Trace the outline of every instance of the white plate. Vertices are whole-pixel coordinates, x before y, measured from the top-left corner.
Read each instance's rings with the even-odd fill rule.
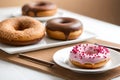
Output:
[[[69,53],[72,47],[67,47],[69,48],[66,48],[59,50],[54,54],[53,59],[55,62],[57,64],[62,67],[73,71],[77,72],[81,73],[79,72],[90,73],[98,73],[110,70],[120,66],[120,53],[114,50],[110,49],[111,57],[110,61],[104,66],[100,68],[96,69],[85,69],[79,68],[71,64],[69,60]]]
[[[38,20],[41,21],[46,21],[50,19],[58,17],[62,17],[63,13],[60,11],[58,11],[54,16],[42,17],[33,17],[33,18]],[[21,13],[22,12],[16,12],[18,13],[14,13],[10,16],[14,17],[17,17],[22,16]]]
[[[37,44],[25,46],[20,46],[22,47],[18,46],[20,47],[11,46],[0,43],[0,49],[10,54],[20,53],[25,52],[37,50],[47,48],[58,46],[69,44],[80,42],[94,37],[97,36],[95,34],[85,31],[84,31],[80,37],[78,39],[65,41],[54,40],[49,38],[46,36],[39,42]]]

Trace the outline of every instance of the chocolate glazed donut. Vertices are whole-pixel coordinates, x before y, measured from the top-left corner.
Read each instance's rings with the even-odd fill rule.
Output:
[[[54,3],[46,1],[41,1],[32,3],[25,4],[22,8],[22,15],[26,15],[34,17],[50,16],[53,15],[56,13],[57,7]],[[46,13],[46,11],[47,11],[47,12]]]
[[[61,18],[55,18],[47,21],[46,26],[46,31],[49,37],[56,39],[64,40],[68,40],[75,39],[79,37],[83,31],[83,27],[81,22],[80,21],[73,18],[63,17],[59,17]],[[60,35],[57,35],[57,32],[52,35],[53,34],[51,33],[56,31],[64,33],[65,37],[66,38],[60,38]]]

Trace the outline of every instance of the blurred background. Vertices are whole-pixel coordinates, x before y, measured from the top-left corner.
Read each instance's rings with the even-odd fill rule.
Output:
[[[46,1],[51,1],[57,4],[59,8],[62,8],[76,13],[87,16],[101,20],[108,22],[113,24],[120,25],[120,0],[48,0]],[[28,2],[33,1],[40,1],[38,0],[0,0],[0,7],[10,7],[21,6]]]

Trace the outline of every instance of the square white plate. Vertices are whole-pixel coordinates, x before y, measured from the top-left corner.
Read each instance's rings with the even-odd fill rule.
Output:
[[[80,42],[91,38],[95,37],[96,35],[87,31],[84,31],[80,37],[74,40],[70,40],[66,41],[55,40],[51,39],[46,36],[39,42],[37,44],[25,46],[21,46],[15,47],[17,46],[11,46],[0,43],[0,49],[4,51],[9,54],[21,53],[31,51],[42,49],[47,48],[58,46],[69,44]]]
[[[104,66],[100,68],[94,69],[87,69],[79,68],[73,65],[72,64],[69,60],[70,49],[71,51],[72,47],[71,47],[67,47],[69,48],[64,48],[60,50],[59,50],[54,54],[53,59],[55,62],[57,64],[62,67],[76,72],[83,73],[98,73],[103,72],[116,68],[120,66],[120,53],[114,50],[110,49],[108,50],[110,50],[111,58],[109,62]],[[64,55],[61,55],[62,52]]]

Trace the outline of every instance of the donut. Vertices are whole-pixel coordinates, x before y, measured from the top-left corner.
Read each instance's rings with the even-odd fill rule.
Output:
[[[83,27],[82,23],[78,20],[73,18],[67,17],[57,17],[59,18],[54,18],[47,21],[46,26],[46,32],[49,37],[53,39],[62,40],[72,40],[77,38],[81,35],[83,31]]]
[[[38,42],[44,37],[45,33],[45,28],[42,24],[42,23],[30,17],[22,16],[23,17],[10,18],[5,20],[0,23],[0,42],[3,43],[10,45],[18,46],[22,46],[27,45],[34,44]]]
[[[73,46],[72,50],[70,51],[70,55],[69,59],[72,64],[78,67],[83,68],[91,68],[92,69],[99,68],[105,65],[110,59],[110,52],[108,48],[98,45],[90,44],[81,44]]]
[[[51,2],[47,1],[40,1],[38,2],[28,3],[24,5],[23,4],[22,11],[22,15],[34,17],[41,17],[52,16],[56,14],[57,10],[57,5]]]

